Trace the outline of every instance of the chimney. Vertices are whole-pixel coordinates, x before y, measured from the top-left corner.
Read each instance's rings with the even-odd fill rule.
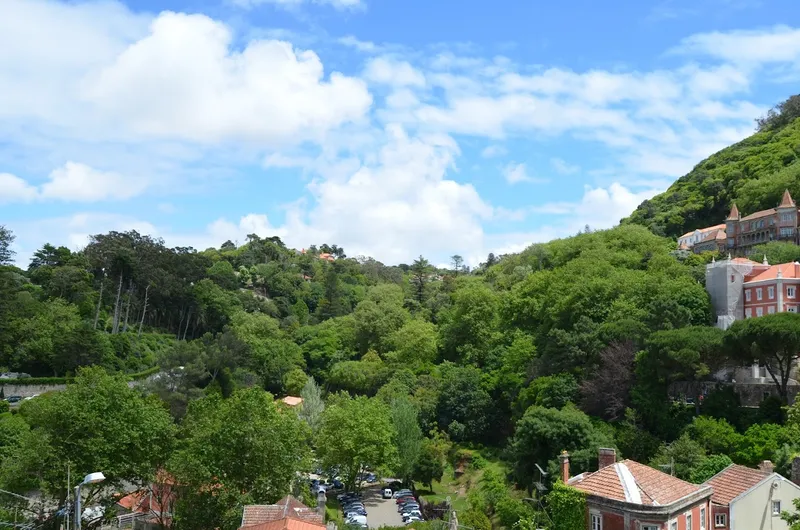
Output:
[[[791,479],[795,484],[800,485],[800,455],[794,458],[792,462],[791,471]]]
[[[568,452],[564,449],[559,457],[561,473],[561,477],[562,481],[566,484],[570,480],[569,461],[569,456]]]
[[[599,448],[598,453],[598,460],[599,462],[598,469],[602,469],[608,466],[612,465],[616,463],[616,453],[615,449],[611,448]]]
[[[764,460],[766,461],[762,461],[758,466],[758,469],[764,472],[769,473],[773,473],[774,471],[774,464],[770,461],[768,460]]]

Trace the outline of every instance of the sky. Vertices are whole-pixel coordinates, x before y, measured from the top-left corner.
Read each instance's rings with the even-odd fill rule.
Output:
[[[243,243],[247,235],[279,236],[294,249],[325,243],[341,245],[349,256],[370,255],[388,264],[408,263],[421,254],[440,265],[457,253],[474,266],[489,254],[519,251],[533,243],[612,226],[712,153],[753,133],[755,118],[796,92],[800,77],[800,13],[794,0],[561,0],[159,0],[0,0],[0,222],[16,234],[17,263],[24,267],[35,250],[47,242],[78,250],[92,234],[131,229],[162,238],[168,246],[218,247],[227,240]]]

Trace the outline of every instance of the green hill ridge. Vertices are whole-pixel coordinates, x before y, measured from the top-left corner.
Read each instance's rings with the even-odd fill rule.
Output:
[[[779,105],[764,118],[758,121],[759,131],[747,138],[712,155],[698,164],[687,174],[676,181],[665,192],[645,201],[628,217],[622,220],[621,224],[636,224],[645,226],[657,235],[676,237],[689,231],[723,222],[732,204],[736,203],[743,215],[774,207],[780,202],[782,194],[787,188],[795,198],[800,198],[800,102],[800,96],[794,96]]]

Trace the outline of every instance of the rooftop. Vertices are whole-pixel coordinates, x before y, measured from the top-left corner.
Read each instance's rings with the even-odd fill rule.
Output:
[[[296,406],[302,403],[303,399],[300,397],[291,396],[287,396],[281,399],[281,401],[285,404],[291,407]]]
[[[574,477],[568,481],[570,485],[589,494],[623,502],[645,505],[669,505],[702,489],[704,487],[689,483],[650,467],[631,460],[624,460],[608,466],[593,473],[587,473]]]
[[[711,498],[713,503],[724,505],[728,505],[735,498],[771,475],[767,472],[735,464],[731,465],[704,483],[704,484],[712,487],[714,492]]]
[[[770,208],[770,209],[759,211],[742,218],[741,221],[746,221],[756,219],[773,215],[776,215],[777,212],[775,208]]]
[[[291,519],[315,525],[324,525],[323,517],[315,510],[308,507],[292,496],[286,496],[275,504],[269,505],[246,505],[244,508],[241,526],[248,526],[261,525],[264,523],[279,522],[284,519]],[[293,527],[288,530],[311,530],[308,528],[299,528]],[[270,528],[267,530],[279,530],[279,528],[289,528],[280,526],[275,528]]]
[[[787,279],[800,278],[800,264],[796,262],[770,266],[762,271],[755,271],[752,276],[747,277],[745,284],[751,282],[777,279],[779,270],[783,278]]]
[[[249,530],[320,530],[326,528],[324,524],[305,521],[289,518],[288,517],[282,519],[254,525],[249,525],[245,528]]]

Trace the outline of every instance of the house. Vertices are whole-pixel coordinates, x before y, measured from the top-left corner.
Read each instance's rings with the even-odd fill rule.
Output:
[[[116,504],[118,512],[115,523],[116,528],[133,528],[137,530],[156,530],[170,528],[172,521],[172,511],[176,496],[177,487],[173,477],[162,471],[157,474],[156,479],[150,486],[121,497]]]
[[[586,493],[587,507],[587,530],[709,530],[710,499],[714,490],[709,486],[692,484],[632,460],[616,461],[615,449],[601,448],[599,452],[599,467],[596,472],[586,473],[573,477],[569,477],[569,456],[565,451],[560,457],[562,481],[567,484]]]
[[[290,407],[295,407],[302,404],[303,400],[302,397],[287,396],[279,400],[284,404]]]
[[[800,497],[800,487],[773,471],[773,466],[770,461],[765,461],[756,469],[732,464],[704,483],[713,489],[711,500],[711,522],[715,530],[789,530],[789,525],[779,517],[782,511],[793,509],[793,500]]]
[[[796,204],[788,190],[785,190],[781,201],[777,207],[761,211],[743,217],[734,203],[724,224],[695,230],[682,235],[678,239],[679,248],[693,251],[697,253],[705,251],[721,251],[725,249],[732,252],[747,255],[751,253],[754,246],[775,240],[800,244],[798,221],[799,217]]]
[[[316,510],[308,507],[289,494],[274,505],[248,505],[244,507],[241,527],[250,530],[325,530],[324,516]]]

